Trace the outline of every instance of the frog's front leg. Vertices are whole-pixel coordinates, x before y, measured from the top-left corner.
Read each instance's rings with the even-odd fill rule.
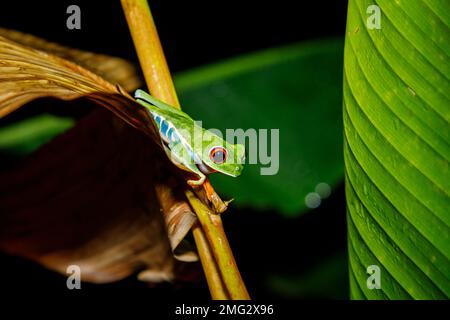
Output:
[[[206,176],[204,174],[200,173],[200,179],[196,180],[187,180],[187,182],[190,186],[195,187],[197,187],[201,185],[205,182]]]
[[[169,144],[169,147],[166,151],[172,162],[174,162],[177,166],[181,165],[185,171],[191,172],[199,177],[197,180],[193,179],[186,180],[188,184],[193,187],[197,187],[201,185],[205,182],[206,177],[197,166],[195,162],[192,158],[192,153],[187,150],[181,143],[173,142]]]
[[[200,170],[195,163],[194,163],[190,161],[184,165],[190,170],[187,170],[193,173],[199,177],[200,178],[196,180],[192,179],[187,180],[187,183],[192,187],[197,187],[202,185],[205,181],[206,177]]]

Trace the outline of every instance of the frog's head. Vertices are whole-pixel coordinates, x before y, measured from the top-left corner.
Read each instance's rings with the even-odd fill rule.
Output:
[[[202,164],[198,165],[201,171],[206,174],[213,172],[219,172],[234,177],[239,176],[242,172],[245,159],[245,147],[241,144],[233,144],[228,142],[208,131],[205,131],[203,137]]]

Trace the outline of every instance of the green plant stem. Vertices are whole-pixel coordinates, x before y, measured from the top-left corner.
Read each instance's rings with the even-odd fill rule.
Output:
[[[149,91],[159,99],[173,106],[180,107],[179,101],[175,89],[156,28],[150,9],[146,0],[121,0],[122,5],[136,50],[139,60]]]
[[[220,216],[210,211],[191,191],[187,190],[186,195],[202,226],[194,226],[194,237],[205,274],[213,299],[250,299],[241,277],[225,235]],[[143,0],[121,0],[123,8],[149,91],[157,98],[180,109],[180,106],[172,79],[163,51],[157,31],[147,1]]]
[[[226,300],[231,299],[226,289],[219,271],[215,258],[212,254],[208,241],[202,228],[197,222],[192,229],[197,248],[204,271],[211,296],[215,300]]]
[[[191,191],[187,191],[186,194],[191,206],[196,208],[196,213],[203,230],[204,230],[209,243],[226,287],[231,299],[236,300],[245,300],[250,299],[249,295],[240,274],[225,233],[220,215],[212,213],[209,208],[202,203]]]

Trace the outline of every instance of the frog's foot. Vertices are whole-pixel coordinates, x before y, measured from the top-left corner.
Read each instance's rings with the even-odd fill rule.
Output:
[[[232,201],[229,201],[225,202],[220,198],[211,185],[208,179],[207,180],[205,175],[199,175],[200,178],[197,180],[192,180],[194,179],[187,180],[188,185],[189,185],[194,188],[204,187],[203,188],[205,196],[206,194],[206,199],[211,203],[213,208],[215,212],[219,214],[224,212],[227,208],[227,204]]]
[[[206,176],[203,175],[202,174],[198,180],[192,180],[194,179],[187,180],[188,185],[190,185],[190,186],[195,188],[200,186],[205,182]]]

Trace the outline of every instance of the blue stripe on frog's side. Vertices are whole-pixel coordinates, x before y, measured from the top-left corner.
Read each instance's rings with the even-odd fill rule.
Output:
[[[168,120],[162,119],[160,127],[160,131],[162,135],[164,135],[167,139],[167,133],[169,126],[169,125],[167,121]]]
[[[182,135],[178,132],[177,128],[173,126],[173,124],[162,116],[156,111],[149,110],[157,126],[161,139],[166,143],[168,148],[173,148],[173,146],[178,145],[182,147],[188,154],[191,160],[196,164],[201,164],[202,162],[201,158],[197,156],[192,148],[189,143],[184,140]],[[137,90],[135,94],[135,98],[139,100],[140,99],[147,103],[154,105],[155,107],[162,108],[163,104],[152,97],[147,95],[142,90]],[[185,165],[189,167],[190,164],[185,163]]]
[[[167,144],[181,142],[185,148],[186,148],[192,159],[196,158],[193,152],[193,151],[190,147],[190,146],[182,142],[181,141],[176,129],[173,125],[161,116],[154,112],[151,112],[152,115],[158,127],[160,134],[163,139]]]
[[[170,122],[165,119],[160,115],[152,111],[151,113],[154,119],[157,124],[160,134],[164,142],[169,145],[172,143],[181,143],[184,148],[188,153],[192,161],[196,163],[201,163],[201,161],[195,154],[192,149],[188,144],[181,140],[178,134],[176,129]]]
[[[161,118],[157,115],[153,113],[152,112],[153,117],[155,120],[158,126],[158,128],[160,127],[161,123]]]
[[[173,138],[173,134],[174,130],[173,127],[170,127],[166,134],[167,137],[169,141],[174,141]]]

